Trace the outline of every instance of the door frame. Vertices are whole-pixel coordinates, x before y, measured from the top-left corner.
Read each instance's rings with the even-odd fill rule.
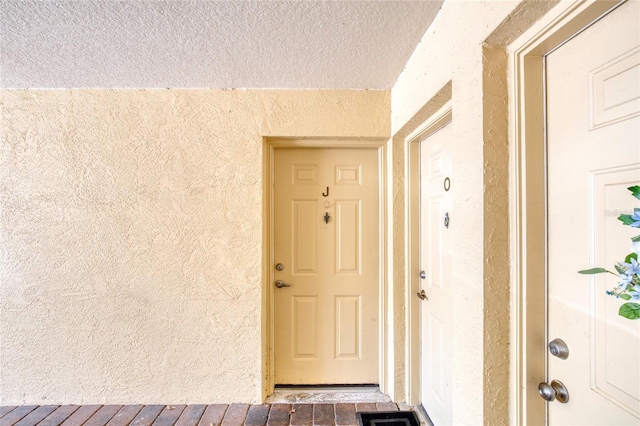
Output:
[[[511,326],[513,346],[512,365],[515,400],[513,418],[517,424],[548,424],[547,406],[538,394],[537,383],[547,380],[547,355],[546,344],[547,314],[546,308],[547,284],[546,255],[547,251],[546,150],[545,108],[544,97],[544,57],[627,0],[579,0],[571,3],[562,3],[546,15],[509,46],[510,72],[510,134],[511,168],[509,185],[511,189],[510,224],[512,260],[511,264],[512,304]]]
[[[407,156],[406,155],[405,175],[409,177],[406,185],[407,217],[408,231],[406,235],[407,283],[407,289],[406,293],[408,326],[406,385],[407,389],[408,403],[414,407],[421,403],[421,363],[420,302],[415,295],[420,289],[419,271],[420,267],[420,143],[435,133],[443,127],[451,124],[453,116],[451,100],[449,100],[405,139]]]
[[[281,148],[314,148],[337,149],[346,148],[367,149],[376,148],[378,153],[379,213],[379,283],[378,288],[379,322],[378,340],[379,344],[379,385],[382,392],[387,394],[387,383],[392,382],[388,376],[394,372],[387,367],[387,361],[393,352],[393,348],[387,338],[386,320],[392,309],[388,301],[388,279],[385,273],[387,269],[387,230],[389,229],[386,211],[387,201],[387,147],[388,139],[376,138],[313,138],[263,137],[263,207],[262,288],[262,367],[263,375],[261,400],[264,401],[267,396],[273,394],[275,383],[275,371],[274,352],[275,348],[274,297],[274,263],[274,190],[273,192],[275,150]]]

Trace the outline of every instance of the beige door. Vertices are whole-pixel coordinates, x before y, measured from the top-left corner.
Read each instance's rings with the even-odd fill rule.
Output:
[[[275,384],[351,384],[378,383],[379,281],[380,276],[379,241],[380,233],[379,188],[379,151],[375,149],[331,149],[297,148],[299,149],[276,149],[274,162],[275,242],[274,264],[282,264],[281,268],[274,267],[274,277],[283,287],[275,287]]]
[[[610,270],[630,252],[630,238],[638,233],[617,220],[618,215],[638,207],[638,202],[626,188],[640,181],[640,2],[629,1],[547,56],[548,197],[548,342],[560,337],[567,345],[570,353],[566,360],[548,354],[548,379],[561,381],[569,392],[569,401],[565,404],[555,401],[548,403],[549,423],[556,425],[640,425],[640,320],[629,320],[616,315],[622,301],[604,293],[616,286],[617,277],[610,275],[579,276],[576,271],[593,267],[604,267]]]
[[[451,134],[451,125],[447,124],[420,143],[420,248],[421,288],[423,292],[420,313],[421,343],[421,399],[424,408],[435,425],[452,424],[452,359],[451,326],[452,297],[451,284],[452,270],[451,235],[453,223],[450,196],[452,190],[450,157],[447,151],[447,144]]]

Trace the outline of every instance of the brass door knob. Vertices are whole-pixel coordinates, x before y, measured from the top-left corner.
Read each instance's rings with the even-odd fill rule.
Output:
[[[291,285],[289,284],[284,283],[282,280],[277,280],[275,283],[276,287],[279,288],[287,287],[291,287]]]

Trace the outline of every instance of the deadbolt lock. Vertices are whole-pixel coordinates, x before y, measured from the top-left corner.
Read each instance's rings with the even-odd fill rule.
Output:
[[[284,265],[281,263],[277,263],[275,267],[277,271],[281,271],[284,270]]]
[[[561,339],[557,338],[550,342],[548,346],[549,350],[552,355],[561,359],[567,359],[569,355],[569,350],[567,344]]]

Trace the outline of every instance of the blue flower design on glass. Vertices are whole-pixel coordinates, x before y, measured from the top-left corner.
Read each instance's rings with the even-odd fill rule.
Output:
[[[622,289],[622,290],[626,290],[627,288],[631,283],[633,279],[633,276],[629,274],[621,274],[619,275],[620,281],[618,284]]]
[[[640,300],[640,285],[634,285],[632,288],[632,290],[628,291],[629,296],[631,296],[630,300]]]
[[[631,218],[633,221],[629,226],[636,228],[640,228],[640,208],[636,208],[631,216]]]
[[[640,275],[640,265],[636,259],[632,258],[631,258],[629,263],[622,263],[623,266],[627,268],[625,274],[630,275]]]

